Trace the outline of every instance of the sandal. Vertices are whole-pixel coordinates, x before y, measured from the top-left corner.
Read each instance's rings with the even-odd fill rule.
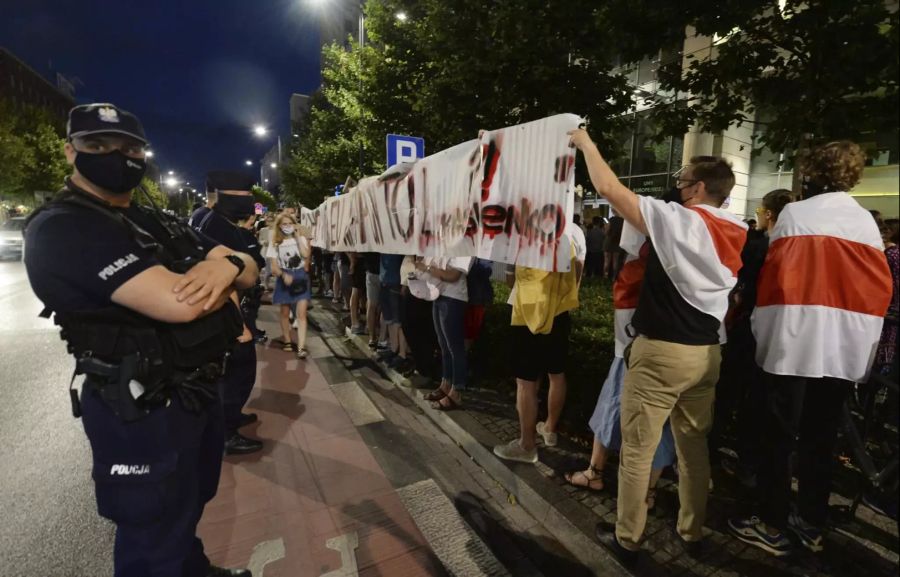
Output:
[[[437,401],[431,403],[431,408],[435,410],[446,412],[455,410],[462,409],[462,403],[455,401],[450,395],[445,395],[441,400]],[[444,403],[445,400],[447,404]]]
[[[594,474],[593,479],[587,476],[585,471],[578,471],[566,473],[564,477],[569,484],[576,487],[586,489],[595,492],[599,492],[604,489],[604,485],[601,471],[592,466],[590,467]],[[599,482],[599,487],[594,484]]]
[[[434,390],[423,396],[424,400],[431,401],[439,401],[448,395],[441,388],[437,388],[439,389]]]
[[[308,354],[307,349],[300,347],[297,352],[297,357],[302,360],[307,358]]]
[[[294,350],[293,345],[293,343],[289,341],[283,343],[282,350],[285,351],[290,352]]]

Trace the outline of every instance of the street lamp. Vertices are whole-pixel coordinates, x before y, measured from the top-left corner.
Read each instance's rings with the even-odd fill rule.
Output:
[[[253,164],[253,162],[252,161],[248,159],[249,160],[245,160],[245,164],[248,166],[252,166]]]
[[[257,125],[253,127],[254,134],[258,137],[262,137],[266,135],[268,131],[268,129],[263,125]]]
[[[278,164],[274,162],[273,162],[271,163],[270,164],[270,168],[275,169],[278,167]]]
[[[168,171],[168,175],[171,176],[175,175],[173,170],[169,170],[171,171]]]
[[[165,184],[170,187],[173,188],[178,185],[178,180],[171,176],[165,180]],[[174,174],[171,171],[170,174]]]
[[[396,13],[396,19],[402,22],[403,22],[407,21],[408,17],[408,16],[405,12],[401,11],[401,12]]]
[[[154,152],[151,150],[146,150],[145,153],[145,157],[148,158],[153,158],[154,156]]]

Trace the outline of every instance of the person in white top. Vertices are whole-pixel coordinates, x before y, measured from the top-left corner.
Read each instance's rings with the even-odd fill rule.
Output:
[[[265,216],[265,222],[263,227],[259,229],[258,236],[259,246],[261,254],[266,258],[266,263],[261,273],[261,282],[264,288],[269,289],[269,280],[272,275],[271,269],[267,256],[268,248],[271,243],[273,232],[273,228],[275,217],[270,213]]]
[[[286,212],[275,219],[273,237],[265,254],[276,280],[276,284],[273,296],[273,304],[280,305],[280,319],[285,351],[294,350],[291,335],[290,308],[296,307],[295,314],[297,322],[297,357],[304,360],[307,356],[305,346],[307,326],[307,310],[311,295],[309,272],[310,262],[310,245],[307,239],[301,235],[295,217]]]
[[[466,389],[467,361],[464,340],[464,318],[468,296],[466,276],[472,263],[472,257],[453,257],[451,258],[427,258],[416,262],[415,266],[419,273],[419,277],[429,289],[430,296],[434,297],[433,320],[442,355],[442,378],[440,388],[428,394],[425,398],[431,401],[433,409],[445,411],[461,407],[461,391]]]

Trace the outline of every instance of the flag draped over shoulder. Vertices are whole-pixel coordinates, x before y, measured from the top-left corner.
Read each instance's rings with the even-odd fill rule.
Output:
[[[781,213],[770,237],[770,247],[759,278],[756,308],[752,317],[752,328],[757,341],[757,362],[768,373],[810,377],[834,377],[858,382],[866,379],[873,363],[885,315],[892,295],[892,284],[879,230],[871,215],[845,192],[833,192],[787,205]]]

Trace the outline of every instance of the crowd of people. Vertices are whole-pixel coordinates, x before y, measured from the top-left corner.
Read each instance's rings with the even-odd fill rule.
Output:
[[[585,130],[571,131],[571,143],[583,153],[592,183],[617,214],[607,223],[595,218],[585,234],[577,220],[567,225],[562,241],[572,244],[568,270],[546,271],[518,265],[506,267],[519,436],[493,448],[499,459],[537,463],[539,444],[554,447],[566,398],[569,337],[583,275],[613,277],[615,356],[588,424],[595,438],[588,468],[565,475],[569,483],[585,490],[604,491],[604,469],[611,451],[619,452],[617,523],[597,525],[597,538],[625,564],[635,563],[662,469],[677,463],[680,508],[676,531],[688,554],[701,556],[710,480],[710,449],[719,449],[729,427],[735,430],[734,460],[722,465],[758,488],[754,514],[728,520],[734,537],[779,557],[792,551],[789,534],[810,551],[822,551],[840,413],[851,390],[874,373],[897,376],[898,221],[865,211],[848,193],[861,178],[866,158],[858,145],[845,141],[826,143],[801,160],[802,194],[776,189],[765,196],[751,223],[722,208],[736,182],[731,166],[720,157],[698,156],[676,175],[676,186],[662,199],[636,195],[619,181]],[[85,381],[72,395],[73,414],[82,418],[92,448],[99,513],[117,524],[116,575],[138,574],[150,566],[166,574],[247,576],[249,572],[212,567],[194,533],[204,507],[215,493],[223,455],[258,452],[264,443],[238,433],[258,415],[242,412],[256,380],[256,345],[270,339],[255,321],[266,290],[279,310],[281,349],[307,360],[307,316],[314,289],[341,311],[352,334],[365,335],[383,363],[404,373],[415,371],[435,384],[425,396],[435,411],[463,410],[473,368],[469,354],[484,325],[485,307],[493,302],[493,263],[476,258],[332,252],[313,246],[293,206],[259,217],[251,191],[253,178],[238,172],[214,171],[207,175],[208,203],[197,207],[187,223],[130,201],[145,169],[146,136],[137,117],[108,103],[73,108],[67,129],[66,156],[74,171],[57,199],[34,214],[28,223],[26,268],[34,290],[54,317]],[[539,421],[538,387],[545,375],[549,383],[547,417]],[[155,506],[157,492],[178,503],[163,510]],[[800,480],[796,503],[791,505],[793,476]]]
[[[855,383],[864,383],[871,370],[884,374],[896,369],[898,221],[865,211],[847,193],[861,178],[865,156],[856,144],[838,141],[821,147],[804,160],[802,195],[780,188],[765,195],[751,220],[742,221],[721,207],[736,182],[729,164],[718,157],[696,157],[677,175],[676,186],[662,198],[639,197],[620,184],[584,131],[575,131],[572,142],[584,152],[594,185],[616,211],[610,220],[594,217],[584,229],[577,214],[564,235],[572,245],[572,262],[567,273],[507,265],[516,404],[521,429],[518,437],[493,449],[498,458],[529,463],[538,462],[538,444],[554,447],[566,396],[569,335],[583,277],[614,279],[615,356],[588,424],[595,438],[588,468],[565,474],[568,483],[585,490],[604,491],[604,469],[610,452],[619,452],[618,521],[614,527],[598,526],[598,538],[626,562],[633,562],[640,545],[648,511],[655,505],[655,488],[666,467],[676,466],[681,506],[677,531],[689,553],[700,554],[712,462],[723,456],[721,466],[760,494],[755,515],[730,519],[729,528],[737,538],[779,557],[792,551],[789,533],[810,551],[822,550],[840,409]],[[470,350],[482,327],[485,305],[492,302],[492,263],[473,258],[436,258],[370,253],[333,253],[308,245],[289,210],[268,218],[260,234],[276,282],[273,301],[282,307],[283,346],[304,358],[306,304],[312,283],[343,312],[352,333],[365,336],[387,366],[434,380],[435,387],[425,395],[435,410],[459,410],[472,373]],[[294,235],[285,256],[299,258],[294,264],[272,258],[285,235]],[[545,375],[548,385],[546,418],[539,420],[538,387]],[[294,345],[289,333],[289,310],[296,315],[299,334]],[[801,480],[796,506],[791,504],[791,476]],[[291,298],[284,277],[303,286]],[[795,449],[800,457],[793,471],[788,460]]]

